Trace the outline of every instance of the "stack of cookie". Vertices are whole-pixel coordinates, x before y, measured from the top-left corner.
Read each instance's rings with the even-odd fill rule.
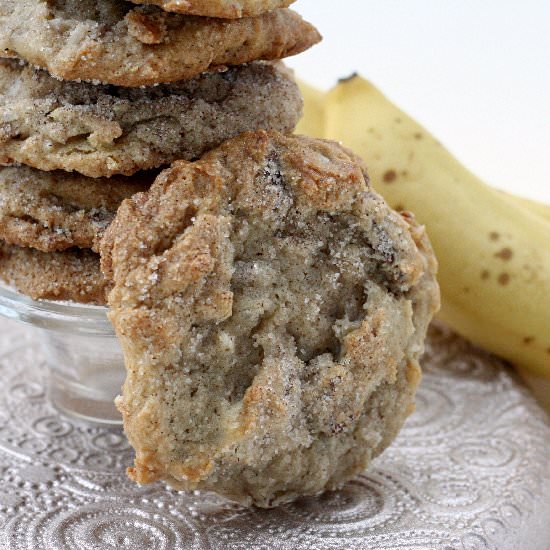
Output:
[[[0,0],[0,121],[0,203],[0,278],[34,298],[62,299],[104,304],[108,288],[99,268],[99,242],[122,200],[150,187],[159,169],[177,159],[192,160],[241,132],[262,129],[291,133],[300,117],[302,101],[296,85],[279,60],[305,50],[321,39],[315,29],[287,7],[292,0],[133,0],[129,2],[118,0]]]
[[[439,303],[435,258],[425,234],[409,213],[397,214],[372,189],[362,160],[339,144],[289,135],[301,115],[299,89],[277,60],[303,50],[319,40],[318,32],[286,7],[290,0],[79,0],[0,0],[0,164],[0,276],[31,296],[103,303],[109,287],[109,314],[124,354],[128,374],[117,403],[137,459],[128,474],[141,484],[163,479],[178,489],[209,489],[243,503],[269,507],[336,488],[359,472],[390,443],[413,408],[414,392],[420,377],[418,361],[427,327]]]

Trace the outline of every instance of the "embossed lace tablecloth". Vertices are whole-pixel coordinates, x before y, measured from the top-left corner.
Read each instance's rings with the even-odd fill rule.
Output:
[[[432,331],[431,342],[423,364],[425,373],[417,398],[417,411],[411,416],[395,443],[374,463],[371,469],[341,490],[271,511],[248,510],[210,494],[168,492],[161,484],[138,488],[123,473],[133,454],[120,430],[95,427],[58,415],[47,402],[44,385],[46,371],[32,331],[10,321],[0,320],[0,548],[12,550],[101,549],[133,550],[222,549],[450,549],[547,550],[550,546],[550,429],[545,415],[509,371],[441,328]]]

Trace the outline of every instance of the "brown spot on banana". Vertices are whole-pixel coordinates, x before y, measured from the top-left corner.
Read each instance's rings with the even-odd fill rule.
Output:
[[[386,183],[392,183],[397,178],[397,174],[395,170],[391,169],[385,172],[383,176],[383,181]]]
[[[513,255],[513,252],[511,248],[505,247],[506,248],[502,248],[499,252],[495,253],[495,257],[502,259],[503,261],[507,261],[511,259]]]

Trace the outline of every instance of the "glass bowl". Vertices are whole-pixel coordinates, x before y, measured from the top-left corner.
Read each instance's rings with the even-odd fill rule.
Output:
[[[125,373],[122,351],[112,326],[107,316],[107,308],[67,302],[58,302],[43,300],[33,300],[0,283],[0,315],[31,325],[37,338],[41,340],[45,359],[49,369],[48,389],[51,402],[61,412],[97,423],[115,425],[122,424],[121,416],[114,404],[114,399],[120,392]]]

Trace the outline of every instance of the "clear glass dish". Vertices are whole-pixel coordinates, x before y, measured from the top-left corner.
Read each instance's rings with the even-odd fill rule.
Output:
[[[45,359],[49,369],[48,391],[52,403],[61,412],[97,423],[115,425],[122,424],[121,416],[114,405],[114,399],[120,392],[125,373],[122,351],[108,317],[106,307],[85,305],[69,302],[58,302],[43,300],[35,301],[0,283],[0,315],[32,326],[37,338],[41,340]]]

